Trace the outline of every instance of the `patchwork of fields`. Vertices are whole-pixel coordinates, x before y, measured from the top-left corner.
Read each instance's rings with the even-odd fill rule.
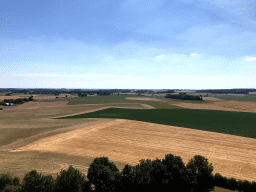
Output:
[[[217,95],[209,95],[206,102],[187,102],[164,99],[162,94],[155,96],[149,95],[145,96],[118,94],[107,96],[91,96],[81,98],[77,97],[57,99],[50,95],[46,96],[34,95],[35,101],[15,106],[4,106],[0,113],[0,162],[5,164],[0,167],[0,172],[9,171],[20,176],[31,169],[35,169],[44,173],[54,175],[67,165],[72,164],[84,173],[94,157],[107,156],[121,168],[127,163],[136,165],[140,159],[151,158],[163,158],[165,154],[170,153],[181,156],[185,163],[196,154],[204,155],[214,166],[214,172],[218,172],[225,176],[232,177],[239,179],[256,180],[256,163],[255,159],[256,151],[255,147],[256,141],[256,101],[242,98],[247,101],[224,100]],[[15,95],[15,97],[23,97],[23,95]],[[251,98],[256,96],[247,96]],[[49,166],[46,169],[47,162]]]

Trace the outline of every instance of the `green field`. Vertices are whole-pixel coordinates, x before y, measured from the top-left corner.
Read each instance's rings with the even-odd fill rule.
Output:
[[[177,126],[215,132],[223,133],[241,136],[253,138],[256,138],[256,113],[234,112],[225,111],[209,110],[187,109],[122,109],[112,108],[95,112],[84,114],[66,117],[61,119],[80,118],[110,118],[127,119],[148,122],[160,124]]]

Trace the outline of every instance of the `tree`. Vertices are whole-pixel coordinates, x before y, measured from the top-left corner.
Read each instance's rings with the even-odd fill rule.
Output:
[[[166,173],[165,173],[167,181],[168,187],[170,189],[180,188],[180,191],[189,191],[189,190],[191,187],[189,181],[188,172],[186,167],[181,158],[182,157],[171,155],[173,154],[167,154],[163,160],[162,161],[165,168]]]
[[[208,192],[213,190],[214,188],[214,178],[212,174],[213,168],[212,164],[209,164],[207,159],[204,157],[200,155],[196,155],[188,162],[187,166],[189,178],[192,185],[192,191],[201,192]]]
[[[119,192],[120,191],[134,191],[136,190],[136,186],[134,180],[134,178],[133,167],[128,164],[126,164],[121,173],[121,175],[116,183],[116,187],[115,191]]]
[[[33,170],[27,173],[26,174],[22,182],[22,186],[21,187],[22,192],[31,192],[29,191],[38,192],[51,192],[53,191],[54,181],[52,176],[51,175],[45,176],[40,173],[40,174],[35,170]]]
[[[84,175],[82,175],[80,171],[76,169],[75,169],[70,165],[68,169],[67,170],[63,170],[59,173],[61,174],[57,176],[55,183],[55,192],[77,192],[90,191],[90,187],[88,186]]]
[[[88,170],[87,179],[88,177],[89,182],[95,186],[95,190],[98,191],[104,192],[105,191],[110,192],[115,190],[116,182],[118,180],[119,174],[119,170],[112,161],[111,163],[107,157],[101,157],[99,158],[95,158],[93,162],[91,164]]]
[[[4,186],[11,185],[13,180],[12,176],[8,173],[6,174],[1,174],[0,177],[0,191],[1,191],[6,187]]]

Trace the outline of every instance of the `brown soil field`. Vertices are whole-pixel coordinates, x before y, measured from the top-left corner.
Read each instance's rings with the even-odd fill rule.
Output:
[[[12,152],[27,151],[36,151],[45,152],[64,153],[72,155],[84,156],[93,158],[96,157],[107,156],[112,161],[128,163],[133,165],[139,163],[139,160],[146,159],[164,158],[165,154],[173,154],[181,157],[186,164],[195,155],[201,155],[208,158],[209,162],[213,164],[214,168],[214,173],[218,172],[223,175],[229,177],[233,177],[237,179],[246,179],[250,181],[255,180],[256,176],[256,152],[255,147],[256,143],[256,139],[242,137],[185,128],[143,122],[128,120],[116,119],[116,120],[79,129],[44,138],[12,151]]]

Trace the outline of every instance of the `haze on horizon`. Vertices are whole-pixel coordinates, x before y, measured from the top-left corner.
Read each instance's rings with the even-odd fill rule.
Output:
[[[83,0],[69,1],[46,0],[42,1],[28,0],[0,0],[0,88],[80,88],[84,89],[99,88],[126,89],[217,89],[240,88],[256,88],[256,21],[255,16],[256,2],[252,0],[175,0],[171,1],[163,0],[122,0],[102,1]]]

